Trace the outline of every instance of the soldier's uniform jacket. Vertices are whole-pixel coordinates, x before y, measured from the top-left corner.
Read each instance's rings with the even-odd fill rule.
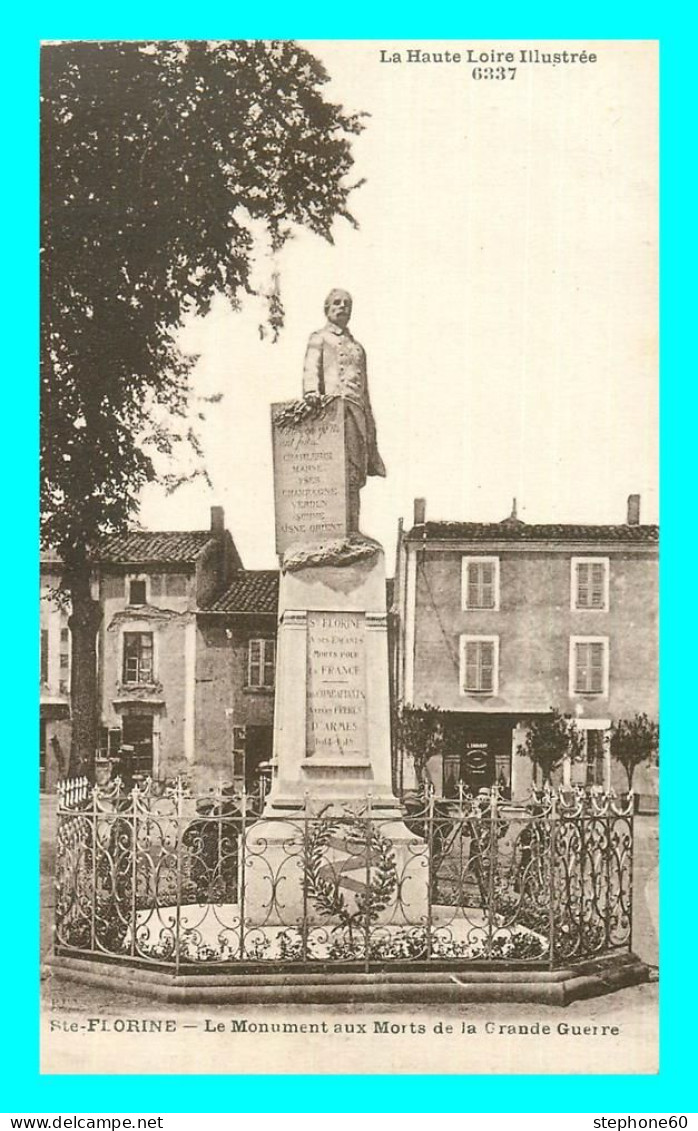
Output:
[[[375,426],[368,389],[365,351],[348,330],[329,323],[324,327],[310,336],[305,358],[303,380],[303,391],[341,397],[348,402],[345,427],[350,460],[354,464],[362,482],[367,475],[386,476],[386,470],[377,448]]]

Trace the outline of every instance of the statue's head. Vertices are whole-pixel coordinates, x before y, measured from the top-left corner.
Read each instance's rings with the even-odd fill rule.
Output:
[[[351,316],[352,308],[352,300],[351,296],[347,291],[340,289],[332,289],[328,295],[324,304],[324,311],[329,322],[344,328],[348,323]]]

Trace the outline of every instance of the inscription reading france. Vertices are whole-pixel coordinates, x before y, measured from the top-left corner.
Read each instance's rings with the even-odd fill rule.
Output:
[[[308,612],[307,754],[333,757],[366,756],[365,618],[363,613]]]
[[[276,527],[276,548],[279,555],[291,546],[319,544],[343,537],[347,534],[346,477],[343,407],[338,401],[330,404],[321,418],[298,422],[291,427],[281,427],[275,423],[276,414],[284,405],[272,405]]]

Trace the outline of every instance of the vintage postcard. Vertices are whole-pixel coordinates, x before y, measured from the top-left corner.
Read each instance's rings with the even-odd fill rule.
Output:
[[[658,1069],[658,295],[658,47],[655,41],[251,41],[49,41],[42,46],[41,797],[42,971],[41,1059],[43,1073],[488,1073],[656,1073]]]

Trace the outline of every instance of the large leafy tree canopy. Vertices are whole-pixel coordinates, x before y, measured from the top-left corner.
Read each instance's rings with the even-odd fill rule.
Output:
[[[154,405],[175,417],[185,411],[190,361],[179,353],[173,335],[186,311],[207,312],[214,294],[222,292],[232,301],[249,286],[253,238],[249,227],[262,221],[276,250],[299,224],[330,240],[334,218],[348,218],[350,135],[360,131],[361,120],[322,98],[327,75],[314,56],[290,42],[58,43],[42,51],[41,165],[42,184],[41,463],[42,538],[62,554],[69,589],[75,589],[96,534],[122,525],[136,509],[140,489],[156,472],[142,433]],[[148,437],[153,450],[167,451],[172,439],[166,427],[152,426]]]

